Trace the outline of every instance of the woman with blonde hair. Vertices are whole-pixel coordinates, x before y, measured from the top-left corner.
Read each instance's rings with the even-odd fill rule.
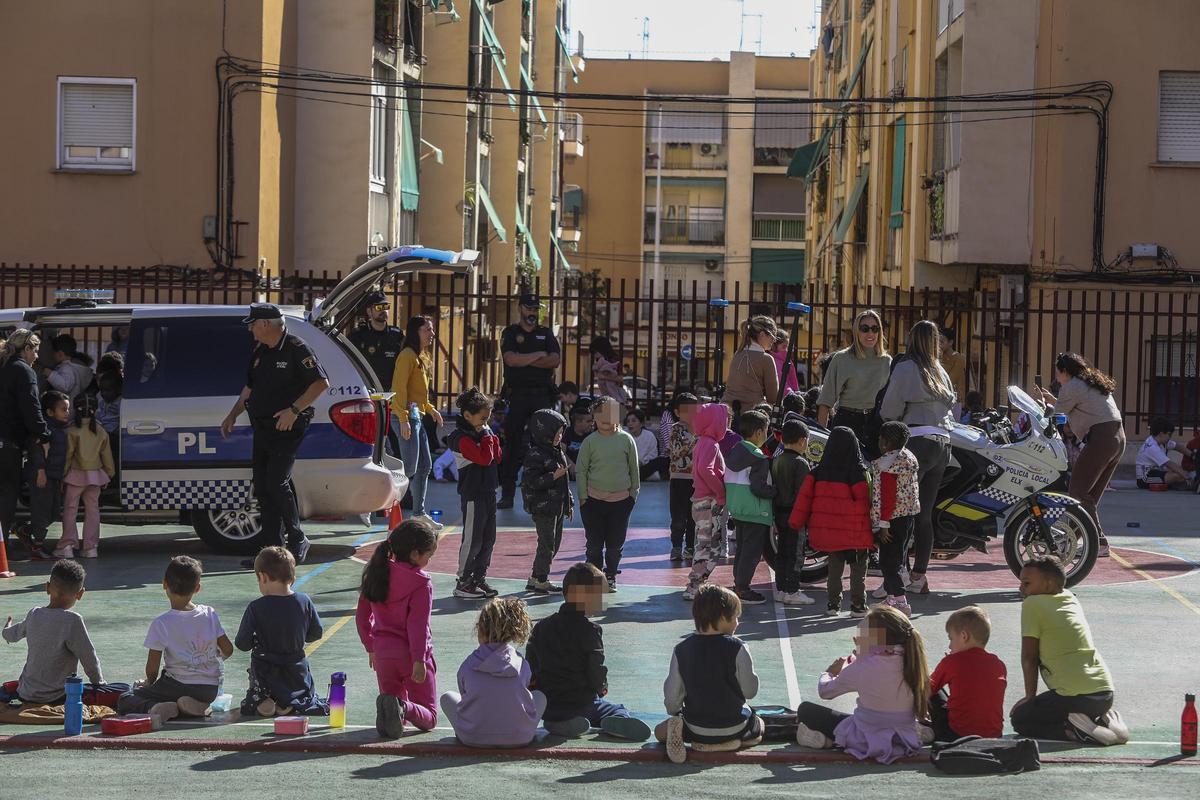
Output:
[[[50,430],[43,415],[39,398],[37,377],[31,366],[36,360],[40,343],[39,336],[24,328],[13,331],[0,350],[0,524],[6,544],[13,525],[22,476],[23,450],[29,446],[46,446],[50,440]]]
[[[830,428],[842,426],[852,429],[867,452],[874,450],[876,444],[868,440],[865,427],[873,412],[878,394],[888,381],[892,360],[886,349],[886,340],[880,315],[875,310],[868,309],[857,313],[852,325],[853,342],[850,346],[834,353],[823,373],[817,416],[819,423]],[[831,408],[835,410],[830,421]]]
[[[907,447],[917,457],[920,507],[915,532],[915,558],[906,592],[923,594],[929,591],[926,573],[933,546],[933,530],[932,517],[936,496],[950,458],[951,450],[949,432],[953,424],[951,410],[957,398],[950,377],[939,361],[939,329],[935,322],[923,320],[916,323],[910,331],[905,358],[895,366],[879,411],[884,420],[898,420],[910,426],[910,437]]]
[[[722,402],[734,409],[735,416],[742,411],[752,410],[759,403],[766,402],[774,406],[778,399],[779,387],[779,372],[774,358],[769,354],[779,336],[777,325],[770,316],[756,315],[747,320],[742,326],[743,338],[741,348],[732,358]]]

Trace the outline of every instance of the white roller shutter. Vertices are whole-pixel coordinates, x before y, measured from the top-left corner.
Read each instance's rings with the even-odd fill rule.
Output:
[[[1158,127],[1158,159],[1162,162],[1200,162],[1200,72],[1161,72]]]
[[[63,83],[62,88],[62,143],[64,147],[75,146],[118,147],[131,148],[133,144],[133,86],[129,84],[107,84]]]

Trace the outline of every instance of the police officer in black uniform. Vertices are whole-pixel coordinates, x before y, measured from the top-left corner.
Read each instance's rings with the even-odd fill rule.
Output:
[[[300,527],[298,506],[290,481],[296,454],[313,416],[312,404],[328,390],[328,381],[311,350],[300,338],[288,334],[280,308],[270,303],[254,303],[244,321],[257,344],[248,367],[246,385],[221,426],[222,436],[227,438],[242,411],[247,409],[253,430],[253,489],[259,505],[263,530],[267,541],[287,546],[298,564],[305,560],[310,544]]]
[[[496,507],[502,509],[511,508],[514,502],[516,478],[525,450],[524,434],[528,420],[538,410],[551,408],[558,399],[555,372],[561,361],[560,345],[550,329],[538,323],[541,305],[537,294],[525,293],[519,296],[520,320],[506,327],[501,334],[500,346],[503,358],[505,383],[502,395],[510,405],[504,422],[505,444],[500,468],[501,498]]]
[[[367,293],[365,311],[366,319],[350,333],[349,340],[361,352],[376,374],[380,388],[386,391],[391,386],[395,363],[403,345],[404,333],[402,329],[388,324],[389,303],[385,294],[377,290]],[[388,443],[393,455],[399,456],[400,450],[395,421],[390,419],[388,427]]]

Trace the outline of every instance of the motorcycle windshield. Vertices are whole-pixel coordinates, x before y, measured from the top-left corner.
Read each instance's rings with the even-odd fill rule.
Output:
[[[1028,394],[1018,386],[1008,386],[1008,395],[1010,407],[1017,409],[1029,415],[1032,420],[1038,423],[1044,428],[1046,420],[1044,408]]]

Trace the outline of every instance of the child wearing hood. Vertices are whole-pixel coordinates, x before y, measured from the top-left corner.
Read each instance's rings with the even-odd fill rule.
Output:
[[[850,428],[838,426],[832,430],[820,462],[809,474],[796,498],[789,520],[789,528],[796,530],[808,525],[808,541],[813,549],[828,554],[828,573],[827,582],[828,600],[827,615],[836,616],[840,613],[843,575],[846,565],[850,565],[851,617],[864,618],[867,614],[865,579],[869,551],[875,547],[870,522],[871,499],[867,478],[868,470],[856,435]]]
[[[525,510],[532,517],[537,534],[537,548],[526,590],[541,595],[562,592],[561,587],[549,581],[551,564],[561,545],[564,518],[572,518],[574,505],[569,483],[567,459],[560,445],[567,425],[566,419],[554,410],[544,409],[535,412],[528,421],[529,446],[522,462],[522,492]]]
[[[694,430],[697,438],[694,450],[692,475],[693,479],[692,514],[696,531],[696,545],[688,585],[682,594],[685,600],[692,601],[699,587],[706,582],[714,567],[716,540],[724,537],[726,528],[725,461],[719,444],[728,431],[729,407],[719,403],[707,403],[700,406],[694,416]]]
[[[532,678],[530,665],[515,647],[528,641],[533,627],[525,603],[518,598],[493,598],[482,609],[476,624],[479,647],[464,660],[457,673],[458,691],[444,693],[440,699],[441,708],[460,742],[471,747],[522,747],[532,742],[547,702],[546,694],[528,688]]]

